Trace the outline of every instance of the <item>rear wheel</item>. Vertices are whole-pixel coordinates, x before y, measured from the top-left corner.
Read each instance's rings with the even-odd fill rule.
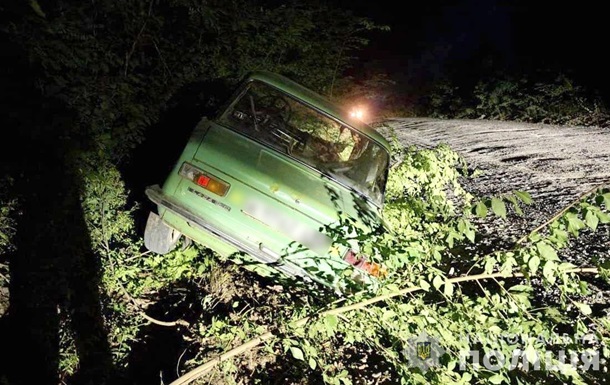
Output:
[[[145,247],[149,250],[159,254],[166,254],[173,250],[181,237],[181,233],[166,225],[156,213],[150,212],[147,222],[144,234],[144,241]]]

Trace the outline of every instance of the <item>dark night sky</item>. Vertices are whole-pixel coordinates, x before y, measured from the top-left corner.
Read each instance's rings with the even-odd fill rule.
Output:
[[[537,69],[547,69],[571,73],[573,78],[590,88],[606,92],[609,88],[607,74],[608,60],[603,57],[606,53],[609,20],[600,3],[590,1],[570,2],[560,2],[524,0],[460,0],[454,1],[432,0],[420,2],[400,2],[386,0],[346,1],[342,5],[376,21],[391,26],[392,32],[373,35],[372,43],[363,56],[363,63],[375,62],[395,77],[410,80],[432,77],[445,73],[450,68],[467,76],[473,76],[483,55],[494,54],[494,66],[504,67],[516,72],[525,72]]]

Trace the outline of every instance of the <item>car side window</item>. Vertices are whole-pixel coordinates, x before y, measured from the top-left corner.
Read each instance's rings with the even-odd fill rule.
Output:
[[[220,121],[245,134],[308,162],[337,162],[349,160],[352,150],[356,144],[351,131],[337,122],[325,116],[308,106],[300,103],[279,91],[262,83],[252,82],[246,91],[227,111]]]

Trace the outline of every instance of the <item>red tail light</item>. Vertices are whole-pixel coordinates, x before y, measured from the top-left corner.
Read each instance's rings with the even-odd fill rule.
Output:
[[[209,174],[190,164],[185,162],[181,167],[179,174],[183,177],[190,180],[200,186],[211,192],[220,196],[225,196],[230,186],[231,185]]]
[[[211,179],[208,176],[204,175],[200,175],[197,180],[197,184],[203,187],[206,187],[209,183]]]
[[[346,253],[344,257],[344,261],[357,268],[361,270],[365,271],[374,276],[382,278],[387,276],[387,271],[384,267],[377,263],[368,261],[366,256],[359,254],[355,253],[353,250],[349,249]]]

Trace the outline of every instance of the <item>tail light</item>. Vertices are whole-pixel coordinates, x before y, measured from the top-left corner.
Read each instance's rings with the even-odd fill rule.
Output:
[[[359,269],[367,272],[373,276],[381,278],[387,276],[387,270],[381,265],[377,263],[368,261],[366,256],[357,253],[350,249],[346,253],[344,257],[344,261],[355,267]]]
[[[230,186],[231,185],[202,170],[186,162],[181,167],[179,173],[182,177],[190,180],[194,183],[215,194],[221,196],[225,196]]]

